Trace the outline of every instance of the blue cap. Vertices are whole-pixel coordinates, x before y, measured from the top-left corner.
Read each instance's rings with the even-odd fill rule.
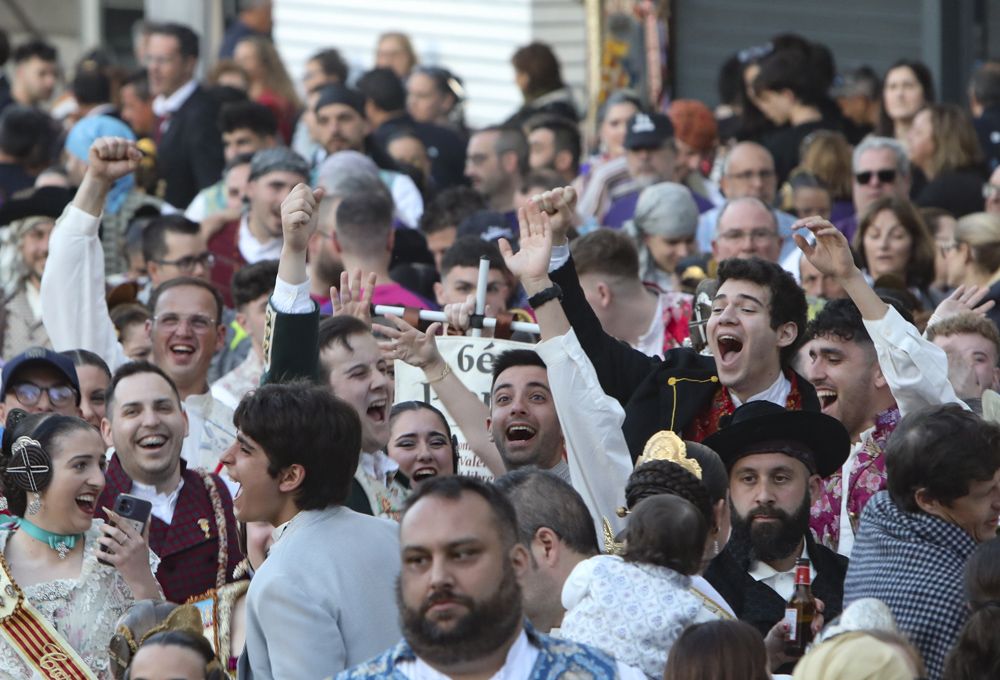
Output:
[[[13,378],[22,367],[40,365],[48,366],[64,377],[76,393],[76,403],[78,407],[81,399],[79,382],[74,364],[69,358],[51,350],[41,347],[31,347],[24,352],[14,357],[3,366],[2,375],[2,394],[6,395]]]

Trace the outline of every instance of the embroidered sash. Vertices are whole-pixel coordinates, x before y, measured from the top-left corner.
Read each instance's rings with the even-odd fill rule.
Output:
[[[96,676],[74,650],[44,616],[34,608],[11,577],[9,566],[4,557],[0,554],[0,634],[15,650],[26,664],[48,680],[96,680]]]

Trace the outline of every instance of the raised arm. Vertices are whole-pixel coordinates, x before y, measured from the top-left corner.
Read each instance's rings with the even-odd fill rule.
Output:
[[[274,292],[268,304],[264,346],[265,354],[265,370],[261,383],[286,381],[298,378],[317,379],[319,371],[318,330],[319,322],[319,309],[309,296],[309,281],[306,266],[306,247],[310,236],[315,227],[315,216],[318,203],[323,193],[322,189],[312,190],[307,184],[298,184],[281,204],[283,240]]]
[[[424,334],[401,319],[389,314],[387,318],[394,326],[376,325],[373,330],[390,339],[378,344],[387,357],[400,360],[423,370],[427,382],[441,400],[446,410],[455,421],[472,450],[495,476],[500,476],[506,472],[506,468],[485,426],[490,413],[481,399],[465,386],[455,373],[451,371],[436,346],[435,335],[442,328],[440,323],[432,323]]]
[[[802,219],[793,225],[793,229],[807,228],[816,236],[816,243],[811,245],[799,234],[794,235],[795,241],[805,256],[821,273],[834,276],[857,306],[876,349],[879,365],[901,412],[905,413],[927,405],[954,403],[965,405],[957,396],[948,378],[948,362],[944,351],[921,336],[915,326],[906,322],[898,312],[883,301],[868,284],[855,264],[845,236],[829,222],[817,217]]]
[[[108,312],[105,295],[104,260],[98,233],[102,211],[107,194],[115,181],[135,170],[142,155],[134,142],[121,138],[106,137],[95,140],[88,153],[88,169],[74,198],[57,222],[49,243],[49,253],[41,283],[41,306],[43,323],[56,351],[86,349],[100,355],[113,370],[128,360],[117,338],[117,334]]]
[[[550,288],[555,282],[562,290],[561,300],[565,318],[574,330],[581,345],[594,365],[603,389],[622,404],[626,403],[640,383],[649,375],[654,360],[607,334],[587,301],[568,253],[566,234],[572,222],[576,191],[568,187],[551,191],[534,198],[530,204],[519,212],[520,236],[519,251],[515,256],[509,243],[503,240],[501,248],[509,269],[518,277],[529,296]],[[562,335],[568,328],[558,325],[558,320],[541,315],[545,304],[536,310],[544,338]],[[550,235],[544,238],[533,236],[527,230],[530,222],[541,224],[542,215],[547,218]]]

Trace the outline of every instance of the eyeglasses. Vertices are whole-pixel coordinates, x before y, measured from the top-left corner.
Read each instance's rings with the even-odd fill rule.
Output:
[[[766,241],[778,237],[775,231],[763,228],[748,230],[730,230],[719,234],[717,237],[723,240],[733,242],[739,242],[748,238],[753,241],[760,242]]]
[[[897,173],[895,169],[884,169],[876,171],[863,171],[855,174],[855,181],[861,185],[868,185],[874,175],[880,184],[888,184],[895,181]]]
[[[153,322],[157,324],[164,330],[170,332],[176,330],[183,322],[187,322],[195,333],[205,333],[215,328],[216,322],[214,318],[199,314],[184,316],[172,313],[167,313],[153,317]]]
[[[995,198],[1000,192],[1000,185],[989,183],[985,183],[982,188],[982,195],[984,199],[989,200]]]
[[[198,255],[188,256],[174,260],[155,260],[158,264],[175,266],[183,272],[188,273],[193,271],[197,265],[201,264],[204,268],[209,270],[213,268],[216,261],[215,255],[209,252],[205,252]]]
[[[23,406],[30,407],[35,406],[39,401],[43,392],[47,393],[50,404],[56,407],[62,407],[76,402],[76,391],[68,385],[60,385],[48,387],[43,387],[29,382],[25,382],[13,386],[13,390],[17,399]]]
[[[756,178],[762,181],[768,181],[774,179],[776,176],[776,172],[772,169],[767,169],[758,171],[749,170],[738,173],[733,173],[726,175],[731,179],[739,181],[749,181]]]

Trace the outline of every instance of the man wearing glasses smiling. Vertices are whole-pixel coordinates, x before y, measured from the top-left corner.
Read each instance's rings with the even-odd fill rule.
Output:
[[[9,409],[18,408],[31,413],[57,413],[69,416],[79,416],[80,390],[75,367],[69,359],[53,351],[39,347],[33,347],[9,360],[3,368],[2,377],[2,387],[3,399],[0,403],[0,422],[5,421]]]

